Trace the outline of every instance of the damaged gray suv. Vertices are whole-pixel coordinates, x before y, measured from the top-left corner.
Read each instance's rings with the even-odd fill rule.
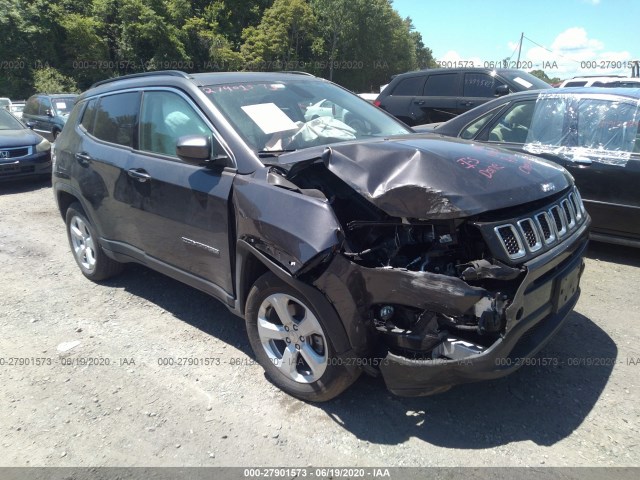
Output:
[[[522,359],[535,355],[560,327],[578,299],[589,219],[572,179],[563,168],[540,159],[451,138],[416,134],[387,114],[331,82],[297,73],[228,73],[192,74],[165,70],[102,81],[80,96],[62,133],[58,136],[53,171],[54,193],[77,265],[85,276],[97,282],[119,273],[126,262],[140,263],[215,296],[245,321],[249,340],[270,381],[291,395],[311,401],[330,400],[351,385],[361,372],[382,376],[389,390],[398,395],[429,395],[457,384],[505,376],[523,364]],[[305,110],[325,99],[332,106],[309,120]]]

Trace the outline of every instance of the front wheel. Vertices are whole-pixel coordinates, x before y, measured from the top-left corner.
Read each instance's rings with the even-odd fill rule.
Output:
[[[75,259],[83,274],[92,281],[99,281],[107,279],[116,275],[122,271],[123,265],[106,256],[99,244],[98,237],[94,228],[88,219],[79,203],[74,203],[67,208],[66,219],[67,233],[70,246]]]
[[[331,331],[317,312],[313,305],[299,292],[281,280],[272,273],[267,273],[258,279],[249,293],[245,317],[248,336],[252,347],[258,361],[264,368],[269,379],[278,387],[291,395],[305,400],[318,402],[330,400],[340,394],[356,380],[360,372],[344,364],[343,360],[336,356],[334,345],[334,336],[345,333]]]

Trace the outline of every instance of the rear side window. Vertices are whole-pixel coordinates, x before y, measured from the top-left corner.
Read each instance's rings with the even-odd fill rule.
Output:
[[[37,97],[31,97],[27,102],[24,109],[23,113],[26,114],[37,115],[38,113],[38,101]]]
[[[46,115],[47,111],[51,111],[52,108],[51,101],[48,97],[41,97],[38,99],[39,109],[39,115]]]
[[[425,77],[423,76],[415,76],[400,80],[395,88],[392,93],[392,95],[397,96],[417,96],[421,94],[423,83],[424,85]]]
[[[457,96],[458,93],[456,83],[457,75],[455,72],[450,74],[446,74],[430,75],[427,80],[424,90],[424,96]]]
[[[587,82],[585,81],[574,81],[572,82],[568,82],[564,85],[565,89],[567,87],[580,87],[585,86]]]
[[[140,96],[138,92],[125,93],[106,96],[100,99],[95,116],[93,134],[96,138],[108,142],[128,147],[134,147],[134,135],[136,130]]]
[[[466,73],[464,77],[464,81],[463,96],[468,97],[494,97],[496,94],[496,88],[499,86],[504,85],[504,83],[489,75],[481,73]]]

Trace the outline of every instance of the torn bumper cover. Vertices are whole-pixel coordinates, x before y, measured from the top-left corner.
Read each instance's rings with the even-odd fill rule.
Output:
[[[536,354],[560,327],[579,298],[579,282],[584,267],[583,256],[588,240],[588,223],[586,223],[565,242],[522,265],[524,273],[517,291],[503,312],[506,328],[490,345],[476,344],[460,337],[454,332],[446,332],[431,344],[430,356],[414,357],[389,349],[383,355],[371,354],[379,367],[387,387],[392,393],[402,396],[418,396],[434,394],[458,384],[497,378],[513,372],[523,364],[522,360]],[[337,256],[328,269],[315,283],[324,292],[340,313],[352,339],[362,335],[363,330],[371,328],[362,324],[363,311],[372,305],[388,303],[410,305],[420,309],[454,315],[475,310],[486,302],[488,292],[482,288],[471,286],[459,279],[441,276],[435,281],[435,277],[416,272],[363,268]]]

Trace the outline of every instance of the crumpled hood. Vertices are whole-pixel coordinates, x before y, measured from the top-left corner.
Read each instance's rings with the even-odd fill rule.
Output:
[[[539,158],[447,137],[414,135],[367,142],[339,144],[326,149],[322,156],[323,163],[330,171],[372,203],[390,216],[424,219],[444,219],[461,218],[537,200],[567,188],[572,182],[569,173],[561,167]]]

